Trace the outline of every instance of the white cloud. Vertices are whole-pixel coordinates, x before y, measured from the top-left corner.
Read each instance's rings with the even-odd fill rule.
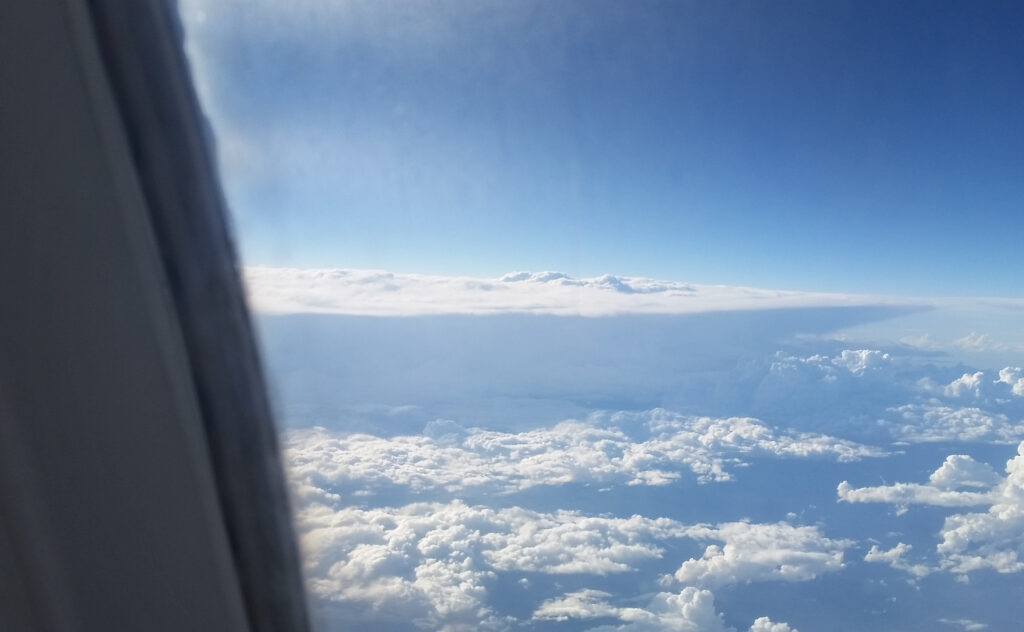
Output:
[[[972,352],[980,352],[993,351],[997,352],[1020,351],[1020,345],[1012,345],[998,341],[988,334],[981,334],[972,332],[967,335],[954,341],[953,344],[961,349]]]
[[[317,496],[300,504],[296,522],[304,555],[309,591],[323,604],[333,607],[339,621],[416,621],[421,627],[455,629],[483,621],[481,629],[507,627],[508,621],[489,608],[488,591],[500,572],[601,576],[635,571],[642,564],[664,556],[663,542],[674,539],[716,540],[701,559],[684,562],[674,577],[685,585],[680,593],[660,593],[646,609],[609,605],[606,594],[594,590],[579,591],[542,603],[534,615],[537,619],[616,617],[630,630],[708,630],[707,625],[721,625],[709,588],[754,581],[803,581],[842,568],[843,550],[853,543],[824,537],[816,527],[741,522],[690,526],[665,518],[592,516],[573,511],[537,512],[518,507],[495,509],[454,501],[447,503],[419,503],[398,507],[366,509],[340,506],[342,500]],[[769,622],[755,622],[762,630]]]
[[[865,428],[864,421],[876,419],[887,409],[917,397],[919,373],[911,363],[878,349],[849,348],[835,354],[795,355],[785,351],[776,352],[770,359],[753,392],[752,413],[766,418],[781,419],[808,429],[828,427],[835,432],[845,432],[860,436],[875,429]]]
[[[792,379],[799,376],[818,384],[832,384],[842,380],[865,377],[878,377],[887,378],[891,376],[893,367],[893,360],[890,354],[878,350],[864,349],[845,349],[835,356],[817,354],[805,357],[789,355],[782,352],[776,353],[769,368],[769,374],[775,377]]]
[[[993,403],[1011,403],[1015,397],[1024,396],[1024,376],[1018,367],[1005,367],[999,371],[994,379],[990,372],[982,371],[965,373],[942,388],[942,394],[950,398],[967,399],[978,399]]]
[[[1008,385],[1013,395],[1024,397],[1024,370],[1018,367],[1005,367],[999,371],[999,377],[998,382]]]
[[[870,370],[874,370],[891,365],[891,356],[887,353],[875,350],[859,349],[861,350],[844,350],[837,356],[831,359],[831,363],[836,366],[842,367],[856,375],[860,375]]]
[[[786,623],[779,623],[773,622],[767,617],[759,617],[752,625],[749,632],[799,632],[796,628],[792,628]]]
[[[424,435],[383,438],[362,434],[338,434],[319,428],[289,432],[286,438],[286,457],[292,477],[319,489],[359,482],[360,486],[391,483],[417,490],[442,488],[450,492],[474,488],[489,488],[507,492],[538,486],[572,483],[618,483],[632,485],[663,485],[678,479],[681,471],[689,471],[701,481],[729,481],[728,467],[751,455],[782,457],[821,457],[847,461],[884,454],[877,449],[828,436],[809,433],[779,432],[751,418],[728,418],[688,417],[658,409],[641,413],[594,414],[585,421],[565,421],[552,427],[516,433],[463,428],[452,422],[431,422]]]
[[[636,563],[659,558],[663,552],[657,541],[684,536],[685,526],[667,519],[593,517],[567,511],[540,513],[516,507],[498,510],[456,502],[446,503],[420,503],[398,508],[359,509],[314,502],[301,506],[296,517],[311,593],[322,600],[345,605],[347,618],[371,617],[422,620],[426,627],[478,621],[501,622],[487,606],[487,587],[499,571],[540,572],[550,574],[584,573],[598,575],[631,571]]]
[[[841,501],[853,503],[885,503],[894,504],[902,508],[916,504],[949,507],[971,506],[988,504],[991,500],[990,494],[970,491],[954,491],[937,488],[933,486],[913,483],[896,483],[891,485],[856,488],[843,480],[837,487],[838,496]]]
[[[821,422],[831,423],[832,432],[862,437],[877,437],[880,430],[900,443],[959,442],[1014,443],[1024,439],[1024,373],[1011,366],[998,371],[967,371],[954,378],[950,368],[916,362],[874,349],[846,349],[836,355],[818,354],[802,357],[779,351],[771,359],[767,372],[755,390],[754,413],[767,418],[787,418],[804,427],[822,427]],[[876,421],[875,427],[864,425],[872,419]]]
[[[938,469],[929,476],[929,484],[907,483],[897,483],[890,485],[856,488],[844,480],[838,485],[837,492],[839,500],[852,503],[884,503],[895,504],[903,510],[914,504],[949,507],[987,505],[994,501],[991,488],[998,484],[1000,478],[987,464],[978,462],[966,455],[950,455]],[[980,488],[985,491],[975,491]]]
[[[989,569],[1004,573],[1024,571],[1024,442],[1018,446],[1018,455],[1006,462],[1007,475],[995,492],[992,505],[986,512],[958,514],[947,517],[940,534],[942,541],[938,546],[943,568],[962,575],[982,569]]]
[[[792,525],[784,522],[773,524],[757,524],[745,522],[735,522],[713,526],[694,526],[685,531],[688,537],[700,540],[713,540],[723,543],[708,545],[701,559],[691,559],[683,563],[674,575],[675,580],[685,585],[697,585],[712,588],[730,584],[758,581],[808,581],[823,573],[842,570],[844,550],[852,545],[852,541],[826,538],[817,527]]]
[[[896,439],[913,443],[949,441],[1007,443],[1014,443],[1024,438],[1024,423],[1014,423],[1006,414],[987,411],[977,407],[954,407],[934,403],[908,404],[888,409],[888,417],[878,422],[889,430]]]
[[[971,374],[966,373],[952,382],[944,388],[945,395],[949,397],[961,397],[967,394],[977,396],[981,396],[981,390],[984,386],[984,372],[979,371]]]
[[[641,609],[633,608],[618,608],[607,602],[611,595],[603,591],[585,589],[580,591],[569,593],[562,597],[545,601],[533,614],[533,619],[564,621],[570,619],[586,619],[603,617],[630,618],[637,616],[643,616]]]
[[[500,517],[508,527],[507,533],[495,532],[483,536],[483,541],[488,548],[485,557],[492,566],[500,570],[532,571],[553,574],[582,573],[600,575],[630,571],[641,561],[661,558],[662,550],[654,541],[682,537],[686,533],[677,522],[663,518],[651,519],[638,516],[619,518],[585,516],[576,512],[562,511],[551,514],[542,514],[519,508],[499,510]]]
[[[602,632],[614,630],[620,632],[733,632],[733,629],[726,626],[721,615],[715,610],[714,597],[710,590],[687,587],[676,593],[663,592],[656,594],[645,609],[620,609],[619,616],[625,623],[618,626],[601,626],[593,630]]]
[[[932,571],[927,565],[910,563],[906,558],[913,546],[901,542],[888,550],[883,550],[877,545],[873,545],[864,558],[865,561],[873,563],[884,563],[890,565],[892,568],[906,572],[916,579],[922,578]]]
[[[685,587],[678,593],[663,592],[656,594],[645,608],[630,607],[626,608],[613,606],[608,601],[611,595],[602,591],[586,590],[570,593],[561,598],[545,601],[534,614],[534,619],[551,620],[584,619],[602,617],[614,617],[623,621],[623,625],[593,627],[592,632],[602,631],[635,632],[734,632],[734,628],[726,626],[721,615],[715,610],[714,595],[710,590],[693,587]],[[749,627],[749,632],[799,632],[785,623],[776,623],[767,617],[760,617]]]
[[[1003,573],[1024,572],[1024,441],[1018,447],[1016,456],[1007,461],[1005,478],[997,477],[987,466],[964,455],[951,455],[931,476],[929,485],[905,483],[876,487],[854,488],[844,480],[838,487],[838,499],[849,502],[880,502],[897,504],[902,507],[915,503],[949,507],[973,505],[989,505],[985,512],[952,514],[947,517],[939,534],[941,540],[936,549],[939,556],[938,568],[954,573],[966,580],[970,573],[985,569]],[[885,562],[914,574],[913,567],[903,559],[911,547],[901,544],[886,552],[874,546],[865,559],[876,562]],[[962,491],[963,488],[983,489],[988,491]]]
[[[248,267],[242,270],[250,302],[255,310],[266,313],[309,313],[375,315],[528,313],[591,316],[630,313],[677,314],[717,311],[830,306],[911,305],[924,303],[882,297],[769,290],[751,288],[693,284],[636,277],[605,276],[578,279],[557,272],[513,273],[497,278],[452,277],[353,269],[309,269]]]
[[[939,618],[937,622],[948,625],[958,626],[966,632],[975,632],[989,628],[988,624],[978,622],[968,619],[957,619]]]
[[[967,455],[949,455],[939,468],[930,475],[929,482],[938,489],[953,490],[968,487],[990,489],[999,483],[1001,478],[992,467],[985,463],[976,461]]]

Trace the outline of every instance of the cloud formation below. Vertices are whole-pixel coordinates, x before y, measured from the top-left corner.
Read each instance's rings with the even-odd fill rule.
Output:
[[[988,466],[963,455],[951,455],[930,477],[928,484],[904,483],[874,487],[855,488],[844,480],[838,487],[838,499],[851,503],[866,502],[892,503],[898,506],[902,514],[909,505],[917,504],[948,507],[987,505],[987,511],[970,513],[955,513],[946,517],[938,536],[940,541],[936,548],[939,569],[953,573],[965,581],[972,572],[988,570],[1004,573],[1024,572],[1024,441],[1017,447],[1017,455],[1007,461],[1005,469],[1006,477],[1000,477]],[[904,558],[910,547],[901,543],[886,552],[875,545],[864,559],[870,562],[884,562],[915,575],[923,576],[926,567],[905,562]]]
[[[854,543],[850,541],[826,538],[816,526],[795,526],[785,522],[770,524],[757,524],[745,522],[734,522],[715,526],[696,526],[685,531],[688,537],[699,540],[710,540],[722,543],[707,546],[702,558],[686,560],[674,574],[674,579],[683,585],[694,585],[715,588],[725,585],[758,581],[807,581],[825,573],[843,569],[844,550]]]
[[[990,490],[999,482],[999,477],[987,464],[978,462],[966,455],[949,455],[941,467],[930,475],[928,484],[907,483],[857,488],[844,480],[838,485],[837,492],[840,501],[852,503],[885,503],[897,505],[904,512],[909,505],[926,505],[944,507],[976,506],[989,504],[994,500]]]
[[[863,559],[868,563],[884,563],[897,570],[907,572],[913,579],[919,579],[933,572],[926,564],[916,564],[908,561],[907,556],[913,546],[900,542],[890,549],[884,550],[877,545],[873,545]]]
[[[387,629],[587,629],[627,632],[676,630],[786,632],[793,628],[764,614],[812,629],[835,619],[842,630],[873,629],[893,616],[934,626],[941,615],[950,626],[1003,626],[1000,617],[977,608],[970,594],[956,594],[936,610],[927,601],[960,578],[1003,589],[1024,569],[1024,513],[1011,477],[989,467],[1024,437],[1024,377],[1018,357],[998,358],[981,367],[982,350],[958,357],[899,344],[896,338],[849,338],[847,325],[901,317],[901,308],[786,309],[818,296],[702,286],[622,277],[576,279],[560,273],[516,273],[493,279],[400,275],[370,271],[269,271],[256,281],[272,313],[319,312],[260,318],[278,336],[271,347],[295,388],[283,398],[296,422],[284,435],[288,467],[296,490],[312,595],[325,620],[354,627],[379,622]],[[842,592],[875,587],[856,606],[842,603]],[[953,340],[965,330],[953,328],[929,340]],[[975,347],[992,348],[992,337],[972,339]]]
[[[584,619],[613,617],[622,621],[622,625],[594,627],[590,632],[735,632],[734,628],[726,626],[721,615],[716,612],[713,593],[705,588],[685,587],[678,593],[662,592],[655,595],[646,607],[615,607],[607,601],[612,597],[609,593],[589,589],[567,594],[563,597],[546,601],[535,612],[533,619],[563,621],[570,619]],[[785,623],[777,623],[766,617],[758,617],[749,628],[749,632],[799,632]]]
[[[973,352],[984,352],[988,351],[1005,352],[1012,351],[1017,352],[1024,351],[1024,347],[1017,344],[1010,344],[996,340],[989,334],[980,334],[976,332],[972,332],[967,335],[954,341],[954,345],[966,351]]]
[[[346,605],[345,618],[418,619],[427,628],[458,624],[471,626],[479,621],[501,628],[501,618],[488,607],[487,590],[499,572],[604,575],[632,571],[637,563],[661,557],[660,541],[685,535],[685,526],[667,519],[592,517],[569,511],[542,513],[515,507],[498,510],[454,501],[447,503],[420,503],[397,508],[360,509],[339,507],[339,501],[321,497],[300,507],[297,519],[311,593],[322,600]]]
[[[665,518],[594,516],[574,511],[539,512],[517,507],[497,509],[455,501],[368,509],[342,507],[338,497],[301,489],[297,520],[311,594],[338,609],[343,620],[415,620],[424,628],[456,629],[476,625],[494,629],[506,628],[511,621],[489,606],[488,592],[500,573],[599,577],[634,572],[641,564],[663,558],[665,541],[679,539],[720,541],[721,545],[709,546],[702,558],[685,560],[673,579],[683,584],[680,593],[658,593],[647,608],[620,608],[607,603],[608,594],[587,589],[539,604],[532,618],[551,619],[614,617],[625,622],[623,630],[726,630],[713,606],[712,588],[756,581],[803,581],[843,568],[843,552],[852,542],[826,538],[817,527],[741,522],[689,525]],[[758,619],[753,629],[777,630],[768,619]]]
[[[377,485],[398,485],[417,491],[440,489],[450,493],[476,489],[511,492],[538,486],[553,486],[571,483],[588,483],[663,486],[687,474],[707,483],[731,480],[730,467],[741,465],[745,457],[762,456],[785,458],[825,458],[845,462],[885,455],[882,450],[821,434],[779,431],[751,418],[690,417],[659,409],[640,413],[593,414],[585,421],[568,420],[550,427],[516,433],[464,428],[452,422],[430,422],[424,434],[383,438],[369,435],[334,433],[322,428],[291,431],[286,437],[286,457],[292,477],[324,487],[354,486],[364,489]]]
[[[942,557],[942,565],[945,569],[963,576],[978,570],[989,569],[1002,573],[1015,573],[1024,570],[1024,441],[1018,446],[1017,455],[1008,461],[1005,470],[1007,475],[995,490],[992,504],[986,512],[958,514],[947,517],[940,534],[942,541],[936,548]]]
[[[1014,443],[1024,438],[1024,423],[1016,423],[1006,414],[972,406],[963,407],[943,405],[937,402],[904,404],[887,410],[880,424],[888,429],[896,440],[911,443],[946,442],[956,441],[961,442]]]

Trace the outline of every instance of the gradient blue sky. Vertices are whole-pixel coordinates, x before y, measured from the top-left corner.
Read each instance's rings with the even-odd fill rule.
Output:
[[[247,264],[360,267],[446,274],[496,275],[516,269],[553,269],[579,276],[607,273],[782,288],[930,295],[1023,295],[1020,243],[1024,221],[1024,7],[1014,2],[410,2],[391,0],[360,2],[182,0],[182,14],[202,93],[221,152],[222,170]]]

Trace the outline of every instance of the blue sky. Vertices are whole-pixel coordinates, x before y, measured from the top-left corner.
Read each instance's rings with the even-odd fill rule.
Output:
[[[186,2],[181,7],[204,101],[220,146],[222,170],[247,264],[360,267],[443,274],[499,275],[514,269],[557,270],[580,276],[608,273],[752,286],[925,295],[1021,295],[1019,241],[1024,229],[1024,12],[1013,3],[763,2],[515,2]]]

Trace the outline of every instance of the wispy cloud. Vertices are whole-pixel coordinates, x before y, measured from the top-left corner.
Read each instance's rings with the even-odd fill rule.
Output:
[[[966,632],[974,632],[984,630],[988,628],[988,624],[983,623],[968,619],[959,619],[939,618],[937,622],[944,624],[958,627]]]
[[[966,351],[975,352],[979,352],[994,351],[998,352],[1021,351],[1024,349],[1021,345],[1011,344],[999,341],[989,334],[980,334],[976,332],[972,332],[967,335],[954,341],[953,345]]]

